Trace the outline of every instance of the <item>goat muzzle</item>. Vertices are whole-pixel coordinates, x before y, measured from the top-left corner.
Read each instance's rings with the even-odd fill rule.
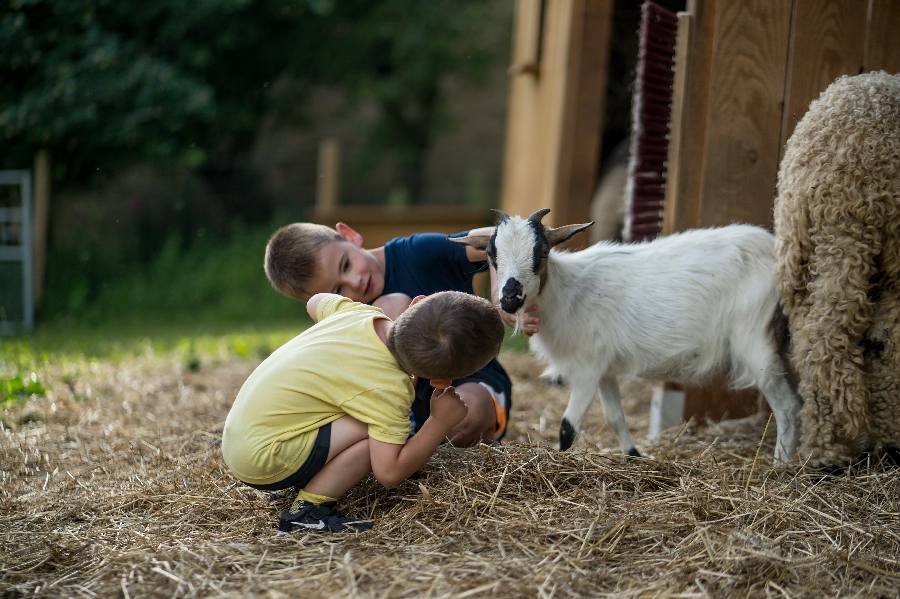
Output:
[[[525,298],[522,285],[515,278],[509,278],[502,288],[502,294],[500,300],[500,306],[502,310],[510,314],[515,314],[524,304]]]

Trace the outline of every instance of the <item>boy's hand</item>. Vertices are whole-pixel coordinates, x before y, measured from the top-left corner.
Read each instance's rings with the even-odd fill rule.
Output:
[[[465,418],[468,410],[467,406],[463,402],[453,386],[449,386],[445,388],[435,388],[430,402],[431,408],[431,417],[440,422],[446,427],[448,432],[455,426]]]

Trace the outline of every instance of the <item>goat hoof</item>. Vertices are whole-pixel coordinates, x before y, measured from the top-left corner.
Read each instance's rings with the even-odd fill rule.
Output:
[[[634,447],[633,447],[631,448],[630,448],[626,455],[629,457],[642,457],[638,450]]]
[[[560,441],[560,450],[565,451],[571,447],[575,440],[576,432],[569,421],[563,417],[560,427],[559,439]]]

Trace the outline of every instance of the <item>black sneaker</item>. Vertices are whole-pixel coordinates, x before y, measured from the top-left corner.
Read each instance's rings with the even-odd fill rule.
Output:
[[[295,514],[290,509],[281,511],[279,523],[279,532],[291,532],[297,528],[313,530],[321,532],[361,532],[371,529],[373,522],[345,516],[333,508],[337,502],[327,502],[318,506],[305,500],[300,506],[299,510]]]

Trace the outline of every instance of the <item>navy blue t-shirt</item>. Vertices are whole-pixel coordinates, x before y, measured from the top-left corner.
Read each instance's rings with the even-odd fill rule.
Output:
[[[391,240],[384,246],[385,258],[385,277],[383,293],[403,293],[411,297],[451,290],[474,294],[472,281],[473,275],[488,269],[487,261],[471,262],[467,259],[465,246],[447,241],[447,235],[436,233],[420,233]],[[497,390],[505,393],[507,414],[511,403],[511,380],[496,358],[475,374],[459,381],[483,380]],[[412,407],[417,431],[430,412],[431,388],[427,381],[419,381],[416,387],[416,398]],[[449,236],[460,237],[467,235],[466,231]]]

